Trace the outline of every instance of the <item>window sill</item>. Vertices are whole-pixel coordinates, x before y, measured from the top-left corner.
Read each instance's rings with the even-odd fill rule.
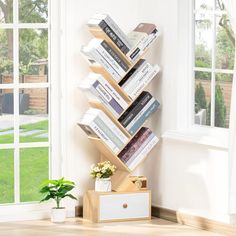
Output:
[[[193,128],[186,130],[170,130],[165,132],[162,136],[163,139],[170,139],[180,141],[187,142],[195,144],[204,145],[217,148],[228,150],[228,136],[229,132],[228,129],[204,127],[194,126]]]

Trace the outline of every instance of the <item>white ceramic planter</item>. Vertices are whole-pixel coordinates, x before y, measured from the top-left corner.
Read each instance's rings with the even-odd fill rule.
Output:
[[[96,178],[95,185],[95,191],[100,192],[111,192],[111,178]]]
[[[65,222],[66,216],[66,209],[64,208],[52,208],[51,213],[51,221],[55,223],[60,223]]]

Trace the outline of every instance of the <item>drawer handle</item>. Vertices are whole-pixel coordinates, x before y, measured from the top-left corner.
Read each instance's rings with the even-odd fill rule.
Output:
[[[124,203],[123,206],[124,209],[128,208],[128,204],[126,203]]]

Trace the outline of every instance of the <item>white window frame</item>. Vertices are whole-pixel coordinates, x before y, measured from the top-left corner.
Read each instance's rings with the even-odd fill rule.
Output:
[[[178,63],[178,72],[177,77],[178,81],[177,88],[177,126],[175,130],[169,130],[162,135],[163,138],[172,139],[176,140],[210,146],[227,150],[228,148],[228,138],[229,130],[225,128],[220,128],[216,127],[195,125],[194,122],[194,112],[193,105],[195,101],[194,96],[195,87],[194,74],[194,70],[197,69],[194,65],[194,29],[195,19],[193,14],[194,4],[194,0],[178,0]],[[213,82],[211,86],[216,86]],[[216,73],[220,70],[215,70]],[[224,69],[224,73],[226,72]]]
[[[0,89],[10,88],[14,89],[14,144],[1,144],[1,149],[14,149],[14,179],[15,203],[5,204],[0,204],[0,222],[4,221],[25,220],[48,218],[50,214],[50,210],[52,203],[39,204],[38,202],[25,202],[21,203],[19,197],[20,196],[19,189],[19,148],[49,147],[49,174],[50,178],[58,178],[62,176],[61,139],[60,100],[61,99],[60,82],[61,77],[60,74],[60,55],[61,43],[60,45],[61,35],[60,9],[61,0],[49,0],[48,9],[49,14],[50,14],[48,23],[34,23],[32,24],[28,23],[16,24],[18,21],[18,10],[19,0],[13,0],[14,23],[10,24],[1,24],[0,28],[6,29],[13,28],[14,42],[13,40],[14,48],[13,54],[14,56],[14,67],[13,65],[14,79],[13,84],[0,84]],[[49,103],[49,142],[19,143],[19,88],[47,88],[50,90]],[[49,81],[46,83],[25,83],[23,84],[19,83],[19,66],[18,62],[19,54],[19,29],[25,29],[28,28],[48,28],[49,52],[48,58],[49,72]]]

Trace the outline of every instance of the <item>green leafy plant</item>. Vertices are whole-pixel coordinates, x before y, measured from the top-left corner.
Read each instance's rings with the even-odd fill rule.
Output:
[[[196,114],[199,110],[203,109],[206,109],[207,105],[205,93],[204,89],[201,83],[200,83],[196,85],[195,90],[195,112]]]
[[[97,165],[93,165],[91,168],[91,170],[90,174],[92,178],[108,178],[112,176],[115,172],[116,171],[116,167],[109,162],[111,161],[105,161],[103,162],[97,163]]]
[[[62,179],[54,180],[47,180],[43,182],[40,191],[40,193],[45,194],[44,198],[39,202],[43,202],[52,199],[56,201],[56,208],[59,209],[63,207],[60,207],[60,203],[63,198],[68,197],[72,199],[77,200],[73,195],[68,193],[69,192],[74,188],[75,188],[75,183],[71,181],[60,178]]]

